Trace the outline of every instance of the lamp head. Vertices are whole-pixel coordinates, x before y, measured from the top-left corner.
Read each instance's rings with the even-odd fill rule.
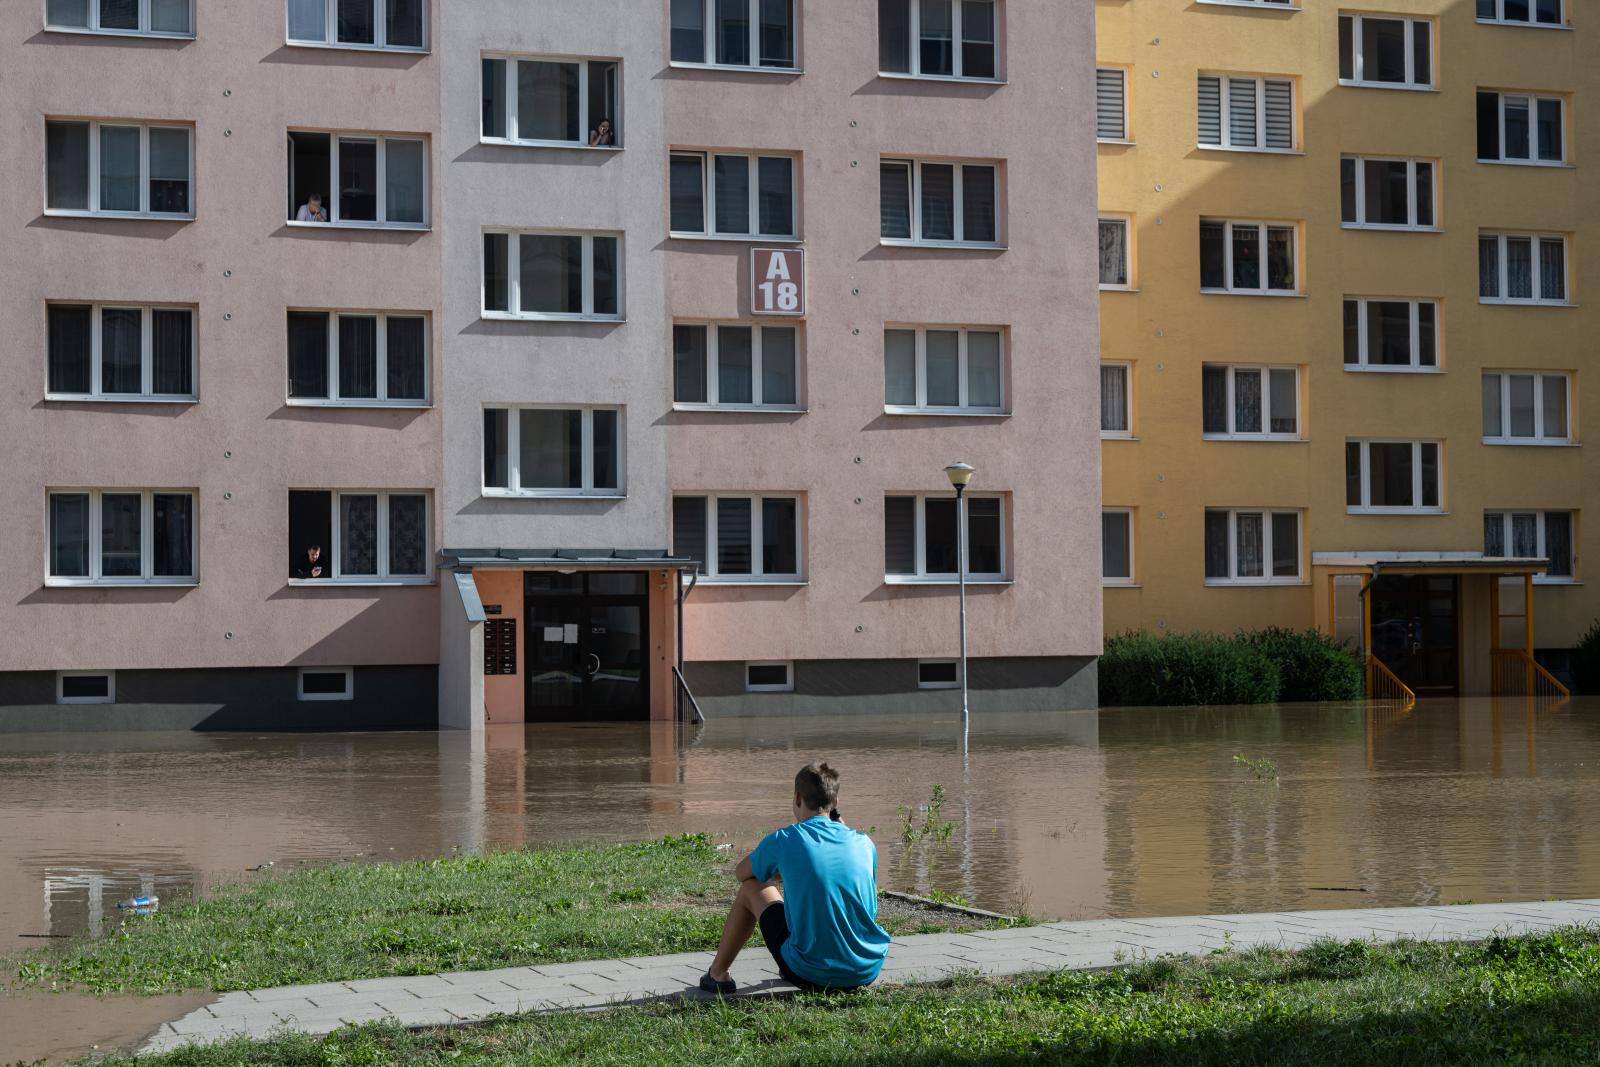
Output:
[[[946,467],[945,471],[953,488],[961,489],[965,488],[971,480],[975,472],[975,468],[965,463],[956,463]]]

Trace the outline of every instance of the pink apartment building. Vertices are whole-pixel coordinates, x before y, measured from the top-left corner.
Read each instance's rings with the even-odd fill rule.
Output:
[[[978,467],[967,510],[973,704],[981,709],[1091,706],[1100,621],[1092,13],[1006,0],[480,0],[443,9],[435,0],[24,0],[0,12],[0,107],[17,135],[6,158],[3,321],[13,345],[1,372],[11,457],[0,477],[10,565],[1,572],[0,729],[397,727],[585,719],[668,719],[680,714],[675,664],[707,714],[948,709],[956,698],[956,511],[942,468],[959,459]]]

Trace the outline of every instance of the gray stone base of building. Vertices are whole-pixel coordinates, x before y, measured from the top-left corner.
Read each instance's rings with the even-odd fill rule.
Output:
[[[793,663],[793,692],[746,692],[743,661],[704,661],[685,664],[685,678],[707,718],[819,713],[869,714],[960,711],[960,688],[919,688],[918,660],[818,660]],[[1028,657],[971,659],[969,703],[973,710],[1012,712],[1092,709],[1098,705],[1097,657]]]
[[[354,667],[351,700],[298,700],[298,671],[295,667],[271,668],[120,670],[115,673],[115,702],[100,704],[56,704],[56,672],[0,672],[0,733],[164,730],[233,731],[318,731],[432,729],[437,727],[437,665]]]

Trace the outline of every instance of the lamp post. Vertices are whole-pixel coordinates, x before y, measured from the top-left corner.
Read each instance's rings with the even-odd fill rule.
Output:
[[[969,714],[968,693],[966,599],[965,583],[967,567],[967,524],[965,520],[964,493],[976,470],[962,461],[945,467],[945,471],[956,494],[958,535],[958,571],[960,614],[960,657],[959,666],[962,696],[962,716],[964,722]]]

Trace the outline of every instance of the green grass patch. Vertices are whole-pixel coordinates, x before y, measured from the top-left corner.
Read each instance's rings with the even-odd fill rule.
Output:
[[[225,1065],[460,1065],[653,1064],[870,1065],[1177,1064],[1220,1067],[1427,1064],[1594,1064],[1600,1053],[1600,939],[1592,928],[1469,946],[1408,942],[1387,946],[1327,943],[1298,954],[1259,950],[1195,960],[1159,960],[1104,974],[1060,973],[1001,983],[964,979],[933,986],[765,1001],[666,1004],[608,1012],[522,1016],[471,1027],[410,1032],[393,1025],[364,1026],[324,1037],[289,1036],[266,1042],[243,1040],[136,1060],[140,1067],[221,1067]],[[113,1057],[107,1064],[124,1067],[134,1059]]]
[[[24,987],[85,989],[98,993],[161,993],[188,990],[228,991],[286,985],[715,949],[734,888],[728,853],[719,852],[707,835],[686,835],[649,843],[514,851],[402,863],[344,864],[298,870],[220,887],[204,898],[145,917],[131,917],[112,932],[32,953],[16,961],[15,974]],[[927,932],[971,925],[933,911],[885,908],[884,924],[892,933]]]

